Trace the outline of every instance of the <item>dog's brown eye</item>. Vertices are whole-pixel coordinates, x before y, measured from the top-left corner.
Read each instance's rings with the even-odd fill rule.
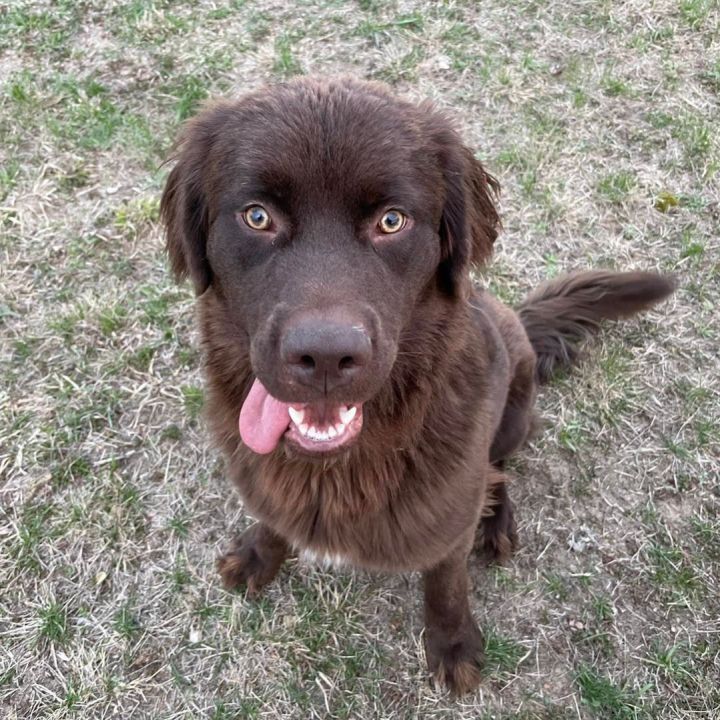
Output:
[[[271,224],[271,219],[269,214],[261,205],[253,205],[246,209],[243,214],[244,221],[252,229],[261,231],[269,228]]]
[[[389,234],[396,233],[404,227],[407,221],[406,215],[397,210],[389,210],[382,216],[378,224],[379,229],[384,233]]]

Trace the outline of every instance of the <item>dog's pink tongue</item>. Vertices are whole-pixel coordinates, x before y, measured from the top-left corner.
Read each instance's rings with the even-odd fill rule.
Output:
[[[289,405],[272,397],[260,381],[256,378],[241,409],[239,419],[239,429],[242,440],[250,449],[259,454],[268,454],[274,450],[283,434],[287,429],[290,421],[288,411]]]

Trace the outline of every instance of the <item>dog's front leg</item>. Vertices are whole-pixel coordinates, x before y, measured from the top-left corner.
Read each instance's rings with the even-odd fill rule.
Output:
[[[483,636],[471,614],[468,599],[469,582],[466,565],[470,547],[470,543],[464,543],[437,565],[423,574],[424,589],[425,647],[429,669],[440,683],[444,684],[454,693],[460,695],[475,689],[480,682],[484,647]]]
[[[289,547],[286,541],[263,523],[259,522],[249,528],[238,538],[233,543],[230,550],[218,560],[218,568],[226,589],[234,589],[246,584],[250,595],[257,595],[262,588],[274,578],[289,553]]]

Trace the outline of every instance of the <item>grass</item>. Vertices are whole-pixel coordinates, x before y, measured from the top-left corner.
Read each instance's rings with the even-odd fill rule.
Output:
[[[720,231],[717,208],[720,66],[714,34],[720,11],[712,0],[625,4],[606,2],[405,2],[310,0],[296,4],[243,0],[199,3],[137,0],[105,6],[65,1],[50,3],[12,2],[0,14],[0,418],[0,706],[13,717],[292,718],[427,718],[715,720],[720,670],[720,530],[716,467],[720,446],[720,372],[717,364]],[[166,270],[158,200],[169,167],[163,163],[183,122],[209,97],[238,94],[254,84],[315,73],[345,72],[389,82],[398,94],[432,98],[456,118],[463,135],[502,184],[503,231],[483,280],[504,301],[515,305],[541,280],[583,267],[656,268],[677,274],[680,288],[672,301],[643,319],[609,329],[587,349],[578,368],[543,389],[539,402],[543,429],[510,465],[521,543],[517,556],[502,569],[486,569],[472,556],[472,610],[486,633],[486,679],[477,694],[457,702],[431,686],[425,672],[417,578],[324,570],[291,560],[259,602],[220,588],[214,558],[249,520],[228,483],[203,421],[202,357],[193,327],[192,289],[173,285]]]
[[[45,606],[40,608],[38,612],[40,622],[39,637],[53,644],[62,645],[68,641],[70,633],[69,622],[66,610],[56,602],[51,601]]]
[[[598,191],[601,196],[610,202],[616,204],[623,202],[635,187],[637,182],[634,175],[630,172],[626,171],[621,171],[604,176],[598,183]]]
[[[280,78],[288,79],[296,75],[302,74],[302,68],[293,51],[293,40],[290,35],[284,34],[275,39],[275,60],[273,64],[273,72]]]
[[[579,688],[582,703],[591,711],[592,715],[603,720],[630,720],[637,717],[636,708],[630,695],[623,689],[619,687],[610,680],[596,673],[592,668],[584,667],[577,673],[576,682]]]
[[[514,674],[522,661],[528,654],[524,648],[512,639],[499,635],[494,631],[486,629],[484,634],[485,638],[484,656],[485,660],[485,671],[491,675],[500,674]]]
[[[185,408],[187,412],[192,419],[196,419],[202,410],[203,402],[203,392],[202,388],[191,386],[182,386],[181,390],[184,401]]]

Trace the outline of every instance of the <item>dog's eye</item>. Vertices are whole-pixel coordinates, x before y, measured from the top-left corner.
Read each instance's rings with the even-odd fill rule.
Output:
[[[243,218],[246,224],[252,229],[261,231],[269,228],[271,224],[271,219],[269,214],[266,209],[259,205],[254,205],[247,208],[243,213]]]
[[[402,229],[406,224],[407,220],[406,216],[398,210],[389,210],[383,214],[378,224],[380,231],[386,234],[390,234],[395,233]]]

